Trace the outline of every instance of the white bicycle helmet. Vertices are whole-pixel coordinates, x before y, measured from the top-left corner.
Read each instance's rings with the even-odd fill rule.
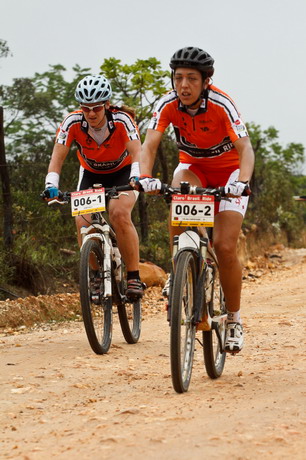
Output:
[[[101,102],[109,100],[112,94],[112,89],[110,84],[108,80],[104,76],[100,75],[91,75],[83,78],[78,84],[75,91],[75,98],[80,104]]]

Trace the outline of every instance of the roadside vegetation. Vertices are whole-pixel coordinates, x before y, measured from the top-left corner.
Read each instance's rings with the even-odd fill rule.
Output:
[[[60,64],[51,66],[42,74],[37,73],[31,78],[18,78],[9,86],[0,85],[0,104],[3,108],[3,123],[5,150],[0,166],[2,185],[0,200],[0,299],[8,296],[7,291],[17,292],[23,287],[35,295],[54,292],[64,285],[69,286],[77,281],[78,252],[74,222],[68,207],[50,209],[40,198],[57,127],[67,113],[75,109],[74,90],[78,81],[84,76],[93,72],[88,68],[82,68],[77,64],[73,69],[73,78],[68,81],[66,77],[66,68]],[[306,217],[306,207],[293,200],[293,195],[305,194],[306,178],[301,172],[304,159],[304,145],[292,142],[284,148],[278,143],[278,130],[272,126],[264,130],[253,121],[247,125],[256,157],[256,165],[251,187],[253,192],[243,230],[249,240],[280,242],[296,247],[305,245],[304,232]],[[161,68],[160,62],[154,58],[138,60],[133,65],[127,65],[114,57],[104,60],[100,67],[101,71],[111,82],[113,89],[112,104],[117,105],[125,104],[136,109],[136,120],[143,138],[156,100],[171,87],[169,72]],[[167,205],[162,198],[140,195],[133,217],[139,234],[141,258],[155,263],[168,271],[170,260],[168,245]],[[168,184],[171,180],[171,174],[177,163],[177,150],[172,132],[168,130],[158,151],[154,174]],[[63,169],[60,185],[61,190],[75,190],[78,174],[78,162],[72,149]],[[9,52],[6,42],[0,39],[0,57],[5,58]],[[0,64],[5,65],[3,58]]]

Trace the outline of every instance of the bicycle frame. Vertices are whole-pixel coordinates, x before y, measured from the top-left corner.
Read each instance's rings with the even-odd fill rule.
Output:
[[[218,263],[216,255],[211,245],[206,231],[201,228],[187,227],[181,234],[174,237],[173,246],[173,254],[172,258],[173,270],[175,270],[176,264],[179,254],[183,251],[191,251],[193,252],[197,262],[197,274],[199,289],[196,290],[195,297],[195,303],[193,319],[194,323],[197,327],[197,330],[209,331],[215,328],[221,350],[223,350],[222,338],[219,333],[218,325],[224,323],[227,317],[227,314],[217,316],[213,315],[210,306],[213,299],[208,302],[203,298],[203,290],[201,287],[206,279],[206,272],[208,269],[207,259],[210,258],[218,267]],[[199,235],[199,230],[203,234]]]

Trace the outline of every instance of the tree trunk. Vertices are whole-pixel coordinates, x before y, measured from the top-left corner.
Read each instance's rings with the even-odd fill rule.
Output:
[[[12,202],[10,190],[10,185],[9,174],[7,165],[6,161],[4,139],[3,116],[3,107],[0,107],[0,174],[2,185],[3,207],[3,232],[4,246],[6,250],[11,250],[13,244],[12,221],[13,223],[12,212]]]

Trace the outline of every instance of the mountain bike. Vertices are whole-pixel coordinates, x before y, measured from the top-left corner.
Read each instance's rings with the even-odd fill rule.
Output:
[[[214,218],[214,201],[225,198],[224,187],[213,189],[192,186],[183,181],[178,189],[163,184],[161,192],[171,204],[171,224],[185,229],[180,235],[174,237],[173,245],[168,310],[168,319],[170,326],[170,353],[172,382],[174,390],[179,393],[186,392],[190,384],[196,340],[200,343],[203,349],[205,369],[209,377],[213,379],[220,377],[224,369],[226,354],[224,348],[226,332],[226,322],[227,314],[224,296],[219,279],[218,261],[213,248],[213,238],[212,229]],[[202,342],[196,335],[197,331],[202,331]]]
[[[110,199],[117,199],[126,191],[134,189],[129,185],[117,186],[110,188],[104,188],[98,183],[92,189],[75,192],[59,192],[59,197],[49,201],[49,206],[55,203],[64,204],[71,203],[72,216],[90,214],[91,218],[89,225],[81,228],[82,243],[80,250],[79,280],[80,298],[83,320],[88,340],[93,351],[97,354],[103,354],[108,352],[112,339],[113,315],[113,305],[117,305],[119,320],[123,335],[127,343],[132,344],[138,342],[141,331],[141,298],[128,298],[125,294],[127,283],[125,265],[117,245],[116,234],[107,219],[106,204]]]

